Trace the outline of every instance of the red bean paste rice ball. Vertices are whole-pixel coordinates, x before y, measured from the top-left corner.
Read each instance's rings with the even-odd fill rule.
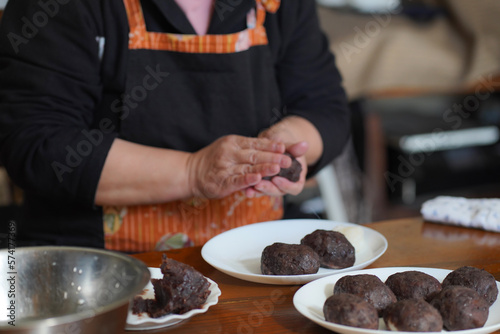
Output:
[[[488,302],[490,306],[494,303],[497,298],[498,292],[497,284],[494,276],[485,270],[469,266],[465,266],[457,269],[448,274],[442,283],[443,287],[451,285],[458,285],[468,287],[473,289]]]
[[[349,293],[356,295],[364,299],[375,307],[379,315],[382,316],[385,308],[391,304],[396,302],[397,298],[387,285],[384,284],[377,276],[369,274],[360,274],[356,275],[348,275],[344,276],[337,281],[334,287],[334,294]]]
[[[307,235],[301,240],[301,244],[311,247],[320,257],[321,266],[325,268],[338,269],[350,267],[354,265],[355,261],[355,251],[354,247],[347,239],[344,234],[336,231],[328,230],[317,230]]]
[[[418,271],[412,270],[410,271],[399,272],[391,275],[386,279],[385,283],[395,294],[398,300],[401,300],[415,298],[420,298],[429,301],[439,292],[441,291],[441,283],[434,277],[428,274]]]
[[[261,257],[261,272],[265,275],[300,275],[317,273],[320,267],[320,262],[318,254],[308,246],[304,245],[296,244],[275,243],[264,248]]]
[[[404,299],[390,305],[385,310],[383,318],[387,328],[394,331],[419,332],[440,332],[443,327],[443,321],[439,311],[423,299],[419,298],[417,299]]]
[[[326,321],[348,326],[370,329],[378,329],[379,321],[378,313],[375,307],[360,297],[352,294],[343,293],[341,294],[331,296],[324,302],[323,311]]]
[[[440,313],[443,319],[443,324],[444,328],[450,331],[470,329],[483,327],[488,318],[489,310],[489,306],[487,301],[477,293],[474,289],[462,286],[454,285],[449,285],[444,287],[438,295],[431,301],[431,305],[435,307]]]

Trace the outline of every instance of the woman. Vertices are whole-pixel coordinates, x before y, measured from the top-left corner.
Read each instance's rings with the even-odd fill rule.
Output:
[[[57,244],[97,247],[133,252],[201,244],[222,231],[253,222],[278,219],[282,216],[282,195],[300,193],[306,177],[312,175],[338,155],[348,136],[348,116],[345,97],[329,46],[319,27],[313,0],[292,1],[266,0],[97,0],[81,1],[59,0],[16,0],[8,3],[1,25],[0,56],[0,145],[1,159],[13,180],[26,191],[23,215],[18,227],[19,244]],[[303,167],[300,181],[294,182],[273,175],[292,163],[286,152],[297,158]]]

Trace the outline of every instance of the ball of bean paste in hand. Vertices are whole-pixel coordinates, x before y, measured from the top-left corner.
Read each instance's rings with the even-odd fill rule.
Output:
[[[281,168],[279,173],[273,176],[264,177],[263,179],[267,180],[271,180],[274,176],[280,176],[285,178],[292,182],[296,182],[299,181],[302,170],[302,167],[299,161],[289,153],[285,153],[285,155],[289,156],[291,158],[292,162],[291,166],[287,168]]]

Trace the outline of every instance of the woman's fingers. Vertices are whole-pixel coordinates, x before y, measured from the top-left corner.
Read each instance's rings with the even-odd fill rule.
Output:
[[[277,164],[261,164],[257,165],[243,164],[238,164],[233,166],[230,174],[235,175],[258,174],[264,177],[273,176],[279,173],[281,167]]]
[[[238,146],[238,148],[243,150],[248,149],[260,151],[263,151],[279,153],[284,153],[286,148],[284,143],[266,138],[255,138],[239,136],[232,135],[230,136],[223,137],[223,140],[225,140],[229,143],[233,143]]]
[[[304,186],[304,182],[302,179],[296,182],[292,182],[287,179],[283,177],[277,177],[271,181],[273,182],[273,183],[280,192],[284,194],[297,195],[302,191]]]
[[[307,142],[303,141],[292,145],[288,146],[286,150],[293,156],[296,157],[300,157],[306,154],[309,148],[309,146]]]
[[[277,176],[274,177],[270,180],[263,180],[256,184],[253,188],[260,193],[273,196],[278,196],[288,194],[294,195],[298,195],[303,189],[307,172],[307,167],[304,156],[298,156],[297,159],[301,165],[302,169],[299,180],[297,182],[293,182],[283,177]],[[292,151],[298,151],[307,150],[307,145],[304,146],[299,142],[296,147],[292,148]]]
[[[296,182],[292,182],[283,177],[277,176],[270,180],[263,180],[254,186],[254,189],[260,193],[267,195],[274,196],[281,196],[287,194],[293,195],[297,195],[303,190],[304,182],[300,180]]]
[[[236,153],[235,160],[235,164],[239,164],[252,166],[265,165],[276,165],[282,168],[287,168],[291,166],[292,161],[290,157],[281,153],[276,153],[266,152],[255,150],[242,150],[237,152]]]

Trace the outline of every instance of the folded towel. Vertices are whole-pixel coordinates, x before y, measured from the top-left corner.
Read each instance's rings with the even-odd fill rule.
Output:
[[[500,199],[469,199],[461,197],[440,196],[422,203],[421,212],[425,220],[482,229],[496,232],[500,232]]]

